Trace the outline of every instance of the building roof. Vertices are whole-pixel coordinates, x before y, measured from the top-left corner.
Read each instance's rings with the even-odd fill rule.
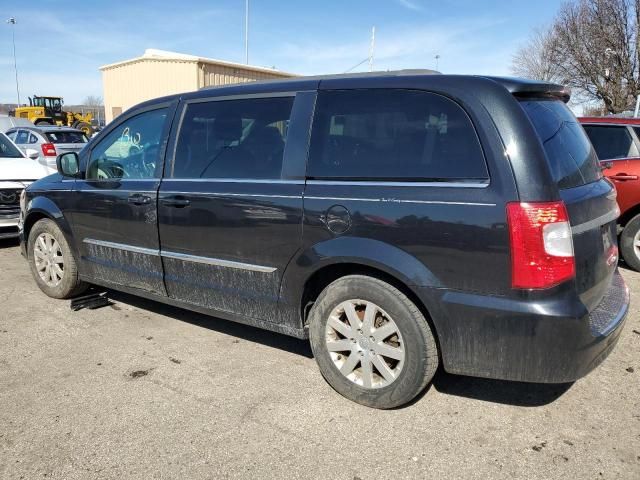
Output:
[[[215,59],[195,56],[193,55],[174,52],[155,49],[146,49],[142,56],[106,65],[100,67],[101,71],[107,70],[125,65],[148,60],[159,61],[185,62],[202,63],[210,64],[263,73],[268,73],[278,75],[285,77],[293,77],[297,76],[296,74],[285,72],[270,68],[260,67]]]

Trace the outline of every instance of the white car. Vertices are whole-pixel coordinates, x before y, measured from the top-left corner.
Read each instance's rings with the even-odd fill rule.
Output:
[[[39,155],[36,150],[27,150],[25,155],[4,133],[0,133],[0,238],[18,237],[18,225],[20,213],[20,197],[23,190],[33,182],[49,174],[49,168],[33,161]]]

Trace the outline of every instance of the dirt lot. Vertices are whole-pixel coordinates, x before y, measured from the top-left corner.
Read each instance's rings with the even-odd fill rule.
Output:
[[[305,342],[115,293],[112,307],[71,312],[67,301],[51,301],[37,289],[14,241],[0,243],[0,479],[84,479],[333,478],[337,479],[412,478],[561,478],[565,479],[640,478],[640,306],[635,300],[618,347],[599,369],[572,386],[529,385],[452,376],[440,371],[432,387],[413,405],[394,411],[378,411],[355,405],[336,394],[321,378]],[[640,294],[640,275],[624,269],[624,275],[636,295]]]

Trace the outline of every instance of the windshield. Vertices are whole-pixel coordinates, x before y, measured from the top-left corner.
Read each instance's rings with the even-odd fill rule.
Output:
[[[544,147],[551,172],[554,180],[561,189],[572,188],[596,181],[602,177],[597,157],[585,132],[573,114],[565,104],[559,100],[545,99],[533,99],[520,102],[532,123]]]
[[[23,158],[23,156],[19,149],[13,145],[13,143],[2,133],[0,133],[0,158]]]
[[[50,132],[45,134],[50,143],[57,144],[78,144],[87,143],[88,141],[87,137],[81,132],[65,131],[58,132]]]

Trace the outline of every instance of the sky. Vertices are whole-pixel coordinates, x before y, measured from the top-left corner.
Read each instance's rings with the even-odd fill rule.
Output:
[[[250,0],[249,41],[249,63],[299,74],[343,73],[368,57],[372,25],[375,29],[374,69],[435,68],[438,54],[438,69],[444,73],[509,75],[512,54],[527,40],[532,30],[550,23],[562,2],[549,0],[349,0],[292,1],[286,0]],[[245,59],[244,38],[245,0],[102,0],[81,2],[64,0],[0,0],[0,103],[14,103],[17,97],[13,65],[12,32],[14,28],[19,82],[22,103],[31,95],[62,95],[67,104],[81,103],[88,95],[103,96],[100,66],[143,55],[144,49],[153,48],[242,63]],[[5,22],[10,17],[16,17],[17,24],[13,27]],[[351,71],[366,71],[369,64],[365,63]]]

